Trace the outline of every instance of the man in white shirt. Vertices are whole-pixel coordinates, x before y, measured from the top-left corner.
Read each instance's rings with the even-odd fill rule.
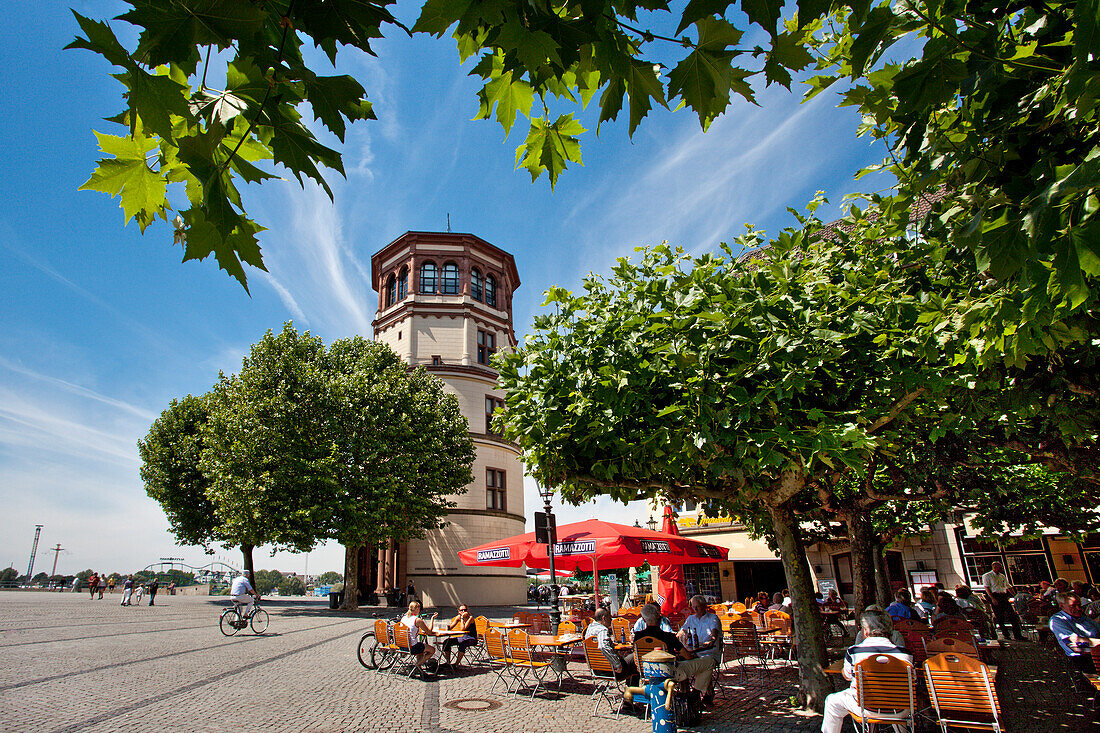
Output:
[[[1014,639],[1018,641],[1024,638],[1021,632],[1019,619],[1009,599],[1009,581],[1000,562],[993,562],[991,570],[982,576],[982,584],[991,601],[992,608],[996,624],[1000,626],[1001,632],[1004,637],[1008,638],[1008,625],[1011,624]]]
[[[230,591],[230,595],[233,600],[246,606],[242,612],[242,617],[247,619],[251,613],[253,608],[253,597],[257,600],[261,597],[254,589],[246,576],[242,573],[233,580]]]
[[[689,603],[692,613],[685,620],[677,637],[683,642],[699,657],[710,657],[720,663],[722,659],[722,634],[721,623],[715,614],[709,611],[704,598],[700,595],[696,595],[690,598]]]
[[[912,663],[912,656],[903,648],[899,648],[890,639],[891,629],[881,613],[869,612],[861,616],[860,623],[863,640],[848,649],[845,656],[843,675],[848,681],[853,679],[856,665],[865,659],[882,655],[893,657]],[[826,696],[822,733],[841,733],[844,720],[850,713],[858,713],[861,708],[853,686]],[[905,710],[891,714],[883,713],[880,717],[903,719],[907,718],[909,713]],[[895,731],[899,730],[900,726],[895,725]]]
[[[595,636],[599,648],[613,668],[618,679],[625,679],[637,674],[633,664],[625,662],[615,649],[612,640],[609,624],[609,612],[603,608],[599,608],[594,613],[593,622],[589,624],[585,631],[585,639]]]

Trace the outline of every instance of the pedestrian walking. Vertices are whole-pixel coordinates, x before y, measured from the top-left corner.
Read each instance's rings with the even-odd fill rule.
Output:
[[[155,576],[148,585],[149,599],[149,606],[154,606],[155,597],[159,587],[159,582]]]
[[[90,594],[90,599],[94,599],[98,584],[98,574],[93,572],[93,574],[89,577],[88,582]]]
[[[107,585],[108,593],[113,594],[116,584],[116,580],[117,580],[115,575],[111,575],[108,579]]]
[[[104,592],[106,589],[107,583],[106,576],[100,576],[98,580],[96,588],[98,591],[98,599],[103,599]]]
[[[136,587],[134,591],[134,595],[130,605],[140,605],[143,596],[145,591],[145,587],[144,584],[136,584]]]
[[[133,591],[133,576],[129,575],[123,582],[123,594],[121,606],[127,606],[131,605],[131,598]]]

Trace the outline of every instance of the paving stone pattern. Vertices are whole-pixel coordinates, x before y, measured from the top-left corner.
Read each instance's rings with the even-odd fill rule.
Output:
[[[365,609],[356,615],[329,611],[325,602],[308,599],[270,599],[263,602],[272,619],[267,635],[256,636],[247,630],[227,639],[216,627],[225,599],[158,594],[156,606],[120,607],[120,593],[89,601],[86,594],[4,592],[0,594],[0,733],[148,732],[196,731],[342,733],[346,731],[552,733],[606,729],[634,733],[651,730],[648,723],[625,714],[614,721],[604,706],[598,719],[591,717],[593,704],[583,662],[572,662],[569,669],[577,678],[532,699],[489,690],[496,676],[478,664],[428,682],[365,670],[356,659],[357,642],[379,612],[391,617],[393,610]],[[1001,693],[1010,731],[1093,731],[1091,707],[1070,689],[1063,665],[1052,650],[1028,643],[1003,651]],[[737,672],[725,674],[723,692],[696,731],[780,733],[819,730],[821,717],[793,711],[788,703],[797,681],[789,667],[762,677],[751,669],[743,685]],[[473,609],[494,619],[510,618],[513,608]]]

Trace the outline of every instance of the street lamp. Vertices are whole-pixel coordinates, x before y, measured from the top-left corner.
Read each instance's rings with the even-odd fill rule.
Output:
[[[657,527],[657,520],[652,516],[647,520],[646,525],[650,531],[656,531]]]
[[[545,512],[542,518],[544,523],[551,582],[550,609],[551,632],[557,635],[561,617],[559,605],[559,588],[556,581],[554,546],[556,539],[555,519],[552,511],[551,500],[554,494],[554,488],[540,485],[539,493],[544,501]],[[540,517],[536,516],[536,532],[538,531],[537,522]]]

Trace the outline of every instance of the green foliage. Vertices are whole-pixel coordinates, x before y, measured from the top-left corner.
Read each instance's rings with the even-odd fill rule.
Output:
[[[298,596],[305,595],[306,591],[306,587],[304,581],[300,578],[296,576],[286,576],[279,582],[278,587],[279,593],[284,596],[293,595]]]
[[[283,575],[277,570],[259,570],[255,572],[255,589],[262,595],[267,595],[283,581]]]
[[[343,576],[339,573],[335,571],[326,571],[326,572],[317,577],[317,583],[323,585],[331,585],[335,583],[342,582]]]
[[[20,577],[20,573],[13,568],[9,567],[0,571],[0,583],[10,583],[15,581]]]

